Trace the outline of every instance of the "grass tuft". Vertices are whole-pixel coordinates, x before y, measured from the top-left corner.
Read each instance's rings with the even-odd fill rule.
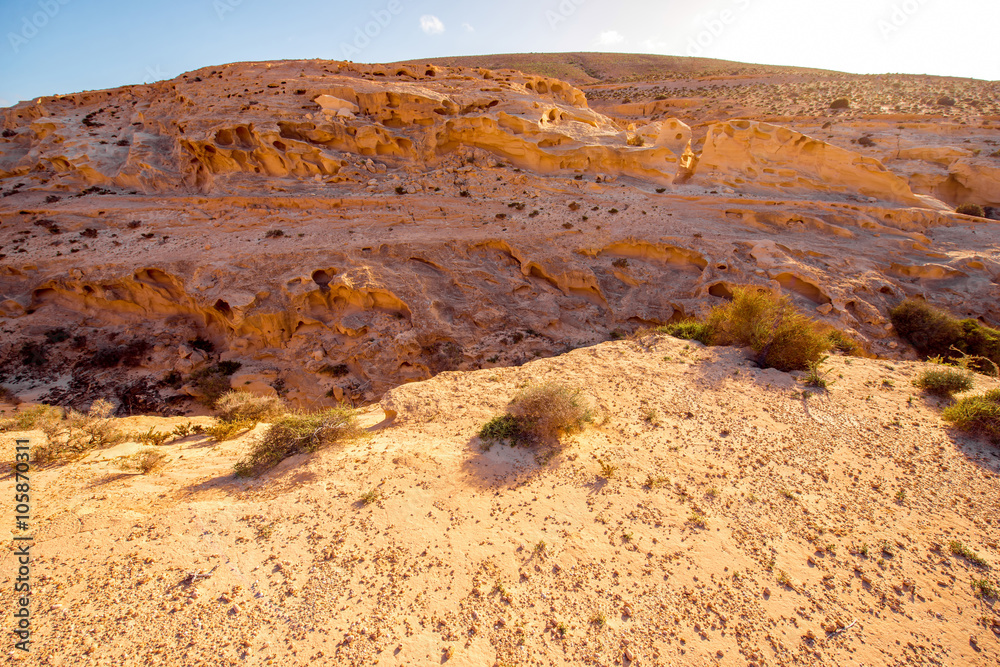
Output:
[[[984,435],[990,438],[995,442],[1000,442],[1000,389],[995,389],[980,395],[968,396],[945,408],[942,412],[942,418],[960,429],[976,435]]]
[[[944,367],[926,370],[912,383],[917,387],[933,395],[949,397],[956,393],[967,391],[973,388],[974,381],[972,373],[961,369]]]

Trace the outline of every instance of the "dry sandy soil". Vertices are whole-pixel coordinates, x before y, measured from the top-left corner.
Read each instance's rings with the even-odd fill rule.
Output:
[[[1000,450],[944,428],[938,405],[909,386],[923,363],[836,357],[829,361],[829,391],[807,390],[794,375],[756,368],[735,348],[707,348],[667,336],[600,344],[515,368],[443,373],[430,380],[397,388],[363,414],[370,438],[308,457],[294,457],[257,481],[235,479],[230,468],[255,435],[220,445],[194,436],[162,446],[169,463],[149,476],[123,472],[115,462],[138,446],[128,443],[68,465],[34,472],[35,665],[561,664],[814,665],[995,664],[1000,656],[1000,620],[995,599],[979,599],[971,581],[986,579],[1000,586],[996,522],[1000,516]],[[484,452],[476,433],[525,384],[549,381],[580,386],[599,420],[552,457],[499,444]],[[183,419],[131,418],[127,430],[168,429]],[[4,607],[11,605],[12,554],[2,557]],[[950,551],[957,540],[986,559],[981,567]],[[367,506],[360,497],[374,489],[378,499]],[[977,391],[998,383],[979,377]],[[0,521],[13,523],[7,503]],[[602,477],[600,461],[616,468]]]
[[[1000,102],[998,83],[930,77],[871,77],[700,60],[565,54],[371,65],[313,60],[217,65],[152,84],[42,98],[0,110],[0,385],[25,401],[86,409],[97,398],[111,399],[127,433],[211,422],[208,391],[233,388],[280,396],[296,408],[359,405],[368,438],[286,462],[257,480],[236,479],[231,469],[266,427],[224,444],[194,435],[159,446],[167,464],[145,475],[127,467],[134,441],[32,473],[34,652],[9,656],[39,665],[549,665],[997,664],[1000,660],[998,600],[976,594],[1000,585],[998,449],[945,428],[937,399],[925,399],[910,383],[925,364],[894,333],[886,313],[905,298],[918,298],[994,327],[1000,325]],[[829,391],[808,390],[797,376],[756,368],[740,351],[657,337],[634,339],[638,330],[703,315],[741,283],[788,295],[800,310],[862,342],[867,358],[832,357]],[[526,384],[552,380],[580,387],[599,419],[557,452],[482,446],[475,434]],[[15,554],[0,556],[0,606],[11,609]],[[16,433],[4,433],[0,458],[11,461]],[[5,494],[0,523],[12,527],[14,505]],[[985,218],[955,213],[959,204],[982,205]],[[979,377],[977,392],[998,385]]]

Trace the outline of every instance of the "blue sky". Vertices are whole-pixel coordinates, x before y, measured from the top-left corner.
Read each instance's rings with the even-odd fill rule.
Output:
[[[0,0],[0,107],[35,97],[163,79],[200,67],[238,61],[295,58],[351,59],[357,62],[380,62],[438,56],[517,52],[600,51],[705,56],[747,62],[809,66],[861,73],[906,72],[1000,79],[1000,57],[987,30],[1000,24],[1000,4],[992,0],[641,0],[508,0],[502,3],[393,0],[342,2],[311,0]]]

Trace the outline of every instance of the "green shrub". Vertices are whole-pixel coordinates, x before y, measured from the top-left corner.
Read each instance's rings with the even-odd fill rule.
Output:
[[[824,362],[830,357],[824,355],[818,360],[809,364],[807,375],[802,379],[805,385],[821,389],[826,389],[835,381],[827,380],[826,377],[830,371],[829,369],[825,371],[821,371],[819,367]]]
[[[926,369],[913,383],[917,387],[931,394],[949,397],[953,394],[970,390],[973,386],[973,377],[971,373],[962,369],[946,368]]]
[[[986,327],[972,319],[961,320],[920,300],[909,299],[890,310],[890,319],[898,335],[912,345],[923,357],[938,356],[944,359],[958,359],[964,355],[982,357],[995,364],[1000,364],[1000,331]],[[992,375],[996,374],[995,367],[980,360],[968,359],[968,365],[973,370]]]
[[[287,413],[270,425],[261,439],[255,442],[250,452],[233,467],[237,476],[255,476],[275,466],[288,457],[301,453],[311,453],[333,444],[347,442],[362,436],[364,432],[357,424],[356,415],[352,408],[338,407],[311,413]]]
[[[583,402],[580,391],[554,382],[526,387],[511,401],[505,414],[494,418],[480,429],[479,436],[486,443],[506,441],[512,446],[529,446],[537,444],[558,442],[562,437],[582,430],[586,424],[593,421],[593,415]]]
[[[785,295],[776,295],[759,288],[743,286],[735,286],[732,300],[713,309],[706,323],[712,333],[712,343],[725,345],[732,344],[750,347],[755,354],[758,365],[785,371],[808,369],[810,364],[818,361],[830,345],[829,339],[823,334],[815,321],[796,310],[789,297]]]
[[[669,335],[677,338],[697,341],[707,345],[711,344],[712,338],[712,330],[709,325],[693,320],[671,324],[657,328],[657,332]]]
[[[275,396],[260,396],[244,391],[230,391],[221,395],[215,403],[216,415],[221,421],[230,422],[244,420],[257,422],[268,421],[284,414],[287,410],[282,400]]]
[[[984,394],[966,397],[943,410],[942,417],[959,429],[975,434],[989,436],[994,442],[1000,442],[1000,389],[994,389]]]
[[[521,425],[517,418],[510,414],[506,414],[496,416],[484,425],[480,430],[478,434],[481,440],[488,443],[507,441],[513,446],[526,443],[522,442],[522,437]]]
[[[972,216],[986,218],[983,207],[977,204],[966,203],[961,205],[956,208],[956,213]]]

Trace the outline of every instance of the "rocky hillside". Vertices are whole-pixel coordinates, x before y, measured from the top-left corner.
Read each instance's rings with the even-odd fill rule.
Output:
[[[281,394],[302,406],[375,401],[390,388],[447,370],[508,366],[561,353],[648,325],[672,322],[703,313],[739,282],[766,285],[794,296],[801,308],[858,338],[880,355],[905,355],[886,324],[886,310],[906,296],[917,296],[993,325],[1000,323],[998,229],[993,220],[1000,180],[996,125],[986,111],[957,101],[966,116],[902,120],[891,114],[880,120],[830,108],[829,89],[811,92],[822,114],[775,124],[716,103],[717,122],[685,123],[670,100],[589,105],[598,94],[548,76],[464,66],[369,65],[324,61],[284,61],[207,67],[166,82],[30,100],[0,113],[0,382],[23,398],[84,407],[98,397],[111,397],[123,411],[181,411],[225,385]],[[961,203],[981,204],[985,218],[951,212]]]

